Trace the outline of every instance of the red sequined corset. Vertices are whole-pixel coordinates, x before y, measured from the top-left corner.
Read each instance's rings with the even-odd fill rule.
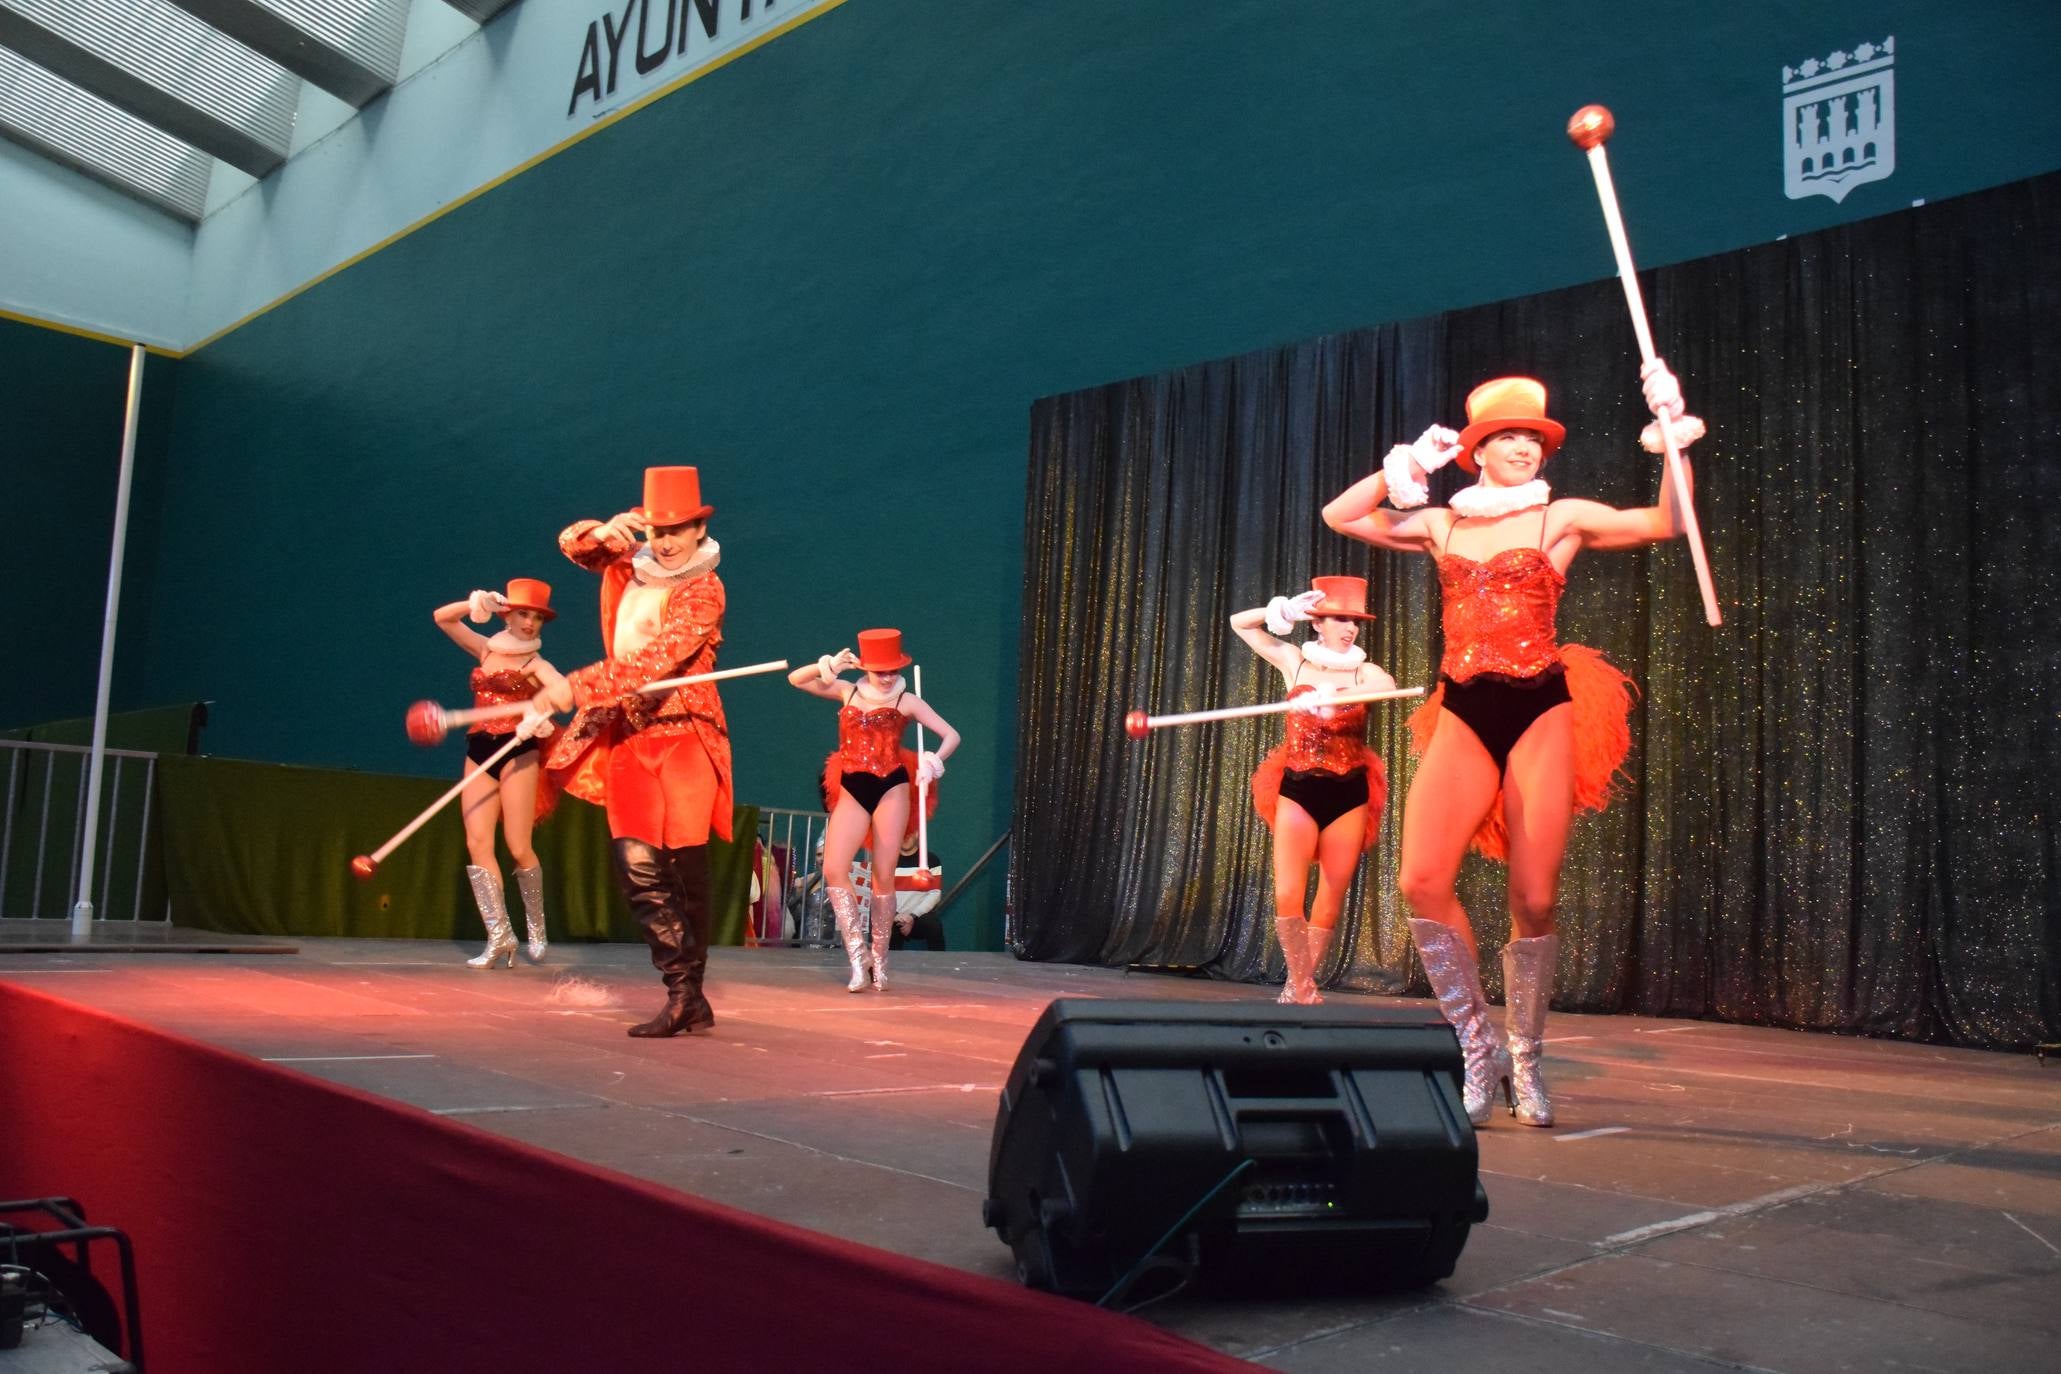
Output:
[[[1287,712],[1285,769],[1294,772],[1319,772],[1343,774],[1364,764],[1367,708],[1363,703],[1323,709],[1319,712],[1297,711]],[[1291,688],[1289,698],[1316,690],[1314,684],[1302,683]]]
[[[840,764],[843,771],[885,776],[901,765],[900,744],[907,722],[897,705],[864,709],[849,702],[838,711]]]
[[[1535,677],[1560,662],[1555,623],[1559,598],[1567,582],[1540,549],[1518,548],[1499,552],[1483,563],[1452,553],[1437,558],[1443,603],[1444,654],[1440,672],[1459,683],[1485,673],[1518,679]]]
[[[527,669],[505,669],[489,672],[483,667],[475,667],[471,674],[470,684],[474,695],[474,706],[480,708],[527,702],[543,688],[540,680]],[[509,715],[476,722],[470,728],[470,732],[492,735],[510,734],[517,728],[520,720],[519,716]]]

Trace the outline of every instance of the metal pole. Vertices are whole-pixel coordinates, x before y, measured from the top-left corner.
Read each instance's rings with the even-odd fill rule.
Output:
[[[121,787],[125,758],[119,757],[115,760],[115,766],[108,808],[106,851],[100,890],[102,908],[107,909],[112,907],[112,870],[116,845],[116,832],[119,824]]]
[[[10,862],[18,784],[18,772],[21,759],[28,751],[19,749],[8,749],[10,760],[4,829],[0,831],[0,916],[5,916],[6,879]]]
[[[112,543],[87,790],[88,795],[78,898],[72,910],[71,941],[76,944],[89,943],[93,910],[91,887],[108,713],[126,531],[146,349],[140,344],[132,345],[125,423],[119,470]]]
[[[144,782],[143,806],[139,832],[139,851],[135,883],[135,895],[132,907],[132,919],[140,919],[140,908],[145,875],[156,758],[153,754],[146,764],[146,776]],[[168,901],[167,920],[169,917],[169,896]]]
[[[917,801],[919,848],[919,867],[927,873],[929,867],[928,833],[927,828],[927,785],[921,779],[921,757],[925,747],[924,730],[919,720],[916,730],[917,737],[918,771]],[[914,665],[915,692],[920,701],[923,696],[921,664]]]
[[[45,756],[45,783],[43,791],[37,846],[37,856],[32,891],[31,918],[40,918],[40,910],[50,809],[50,801],[56,763],[60,756],[54,753]]]
[[[944,911],[986,866],[1011,838],[1012,831],[1005,830],[974,863],[953,887],[944,895],[935,911],[941,916]]]

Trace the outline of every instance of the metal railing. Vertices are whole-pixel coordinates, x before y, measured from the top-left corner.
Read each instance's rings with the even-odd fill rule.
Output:
[[[79,867],[84,850],[89,746],[0,739],[5,781],[4,819],[0,819],[0,918],[67,919],[83,886]],[[97,920],[170,920],[169,907],[147,917],[144,912],[157,754],[106,748],[104,765],[107,791],[99,818],[97,892],[92,893]],[[133,863],[133,880],[125,917],[113,902],[117,880],[127,878]]]
[[[750,915],[754,939],[759,945],[826,946],[835,943],[834,928],[821,882],[820,845],[829,819],[826,812],[761,807],[758,824],[758,894]]]

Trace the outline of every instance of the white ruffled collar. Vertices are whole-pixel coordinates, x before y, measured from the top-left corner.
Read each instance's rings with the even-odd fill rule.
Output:
[[[1501,516],[1548,504],[1550,497],[1550,486],[1540,478],[1512,487],[1496,487],[1480,482],[1455,492],[1448,502],[1450,509],[1461,518],[1480,518]]]
[[[713,537],[704,537],[695,554],[688,562],[678,569],[668,570],[660,566],[648,546],[640,546],[633,555],[632,571],[636,581],[643,586],[665,586],[713,570],[720,560],[720,546]]]
[[[862,711],[883,709],[896,703],[906,688],[906,675],[897,673],[885,694],[868,705],[859,703],[860,692],[870,689],[870,679],[862,679],[854,684],[852,692],[848,694],[847,703]]]
[[[1306,661],[1322,668],[1340,670],[1355,669],[1367,660],[1365,649],[1356,643],[1341,651],[1333,651],[1317,640],[1311,639],[1304,642],[1300,647],[1301,654]]]
[[[534,655],[541,650],[541,638],[522,638],[505,629],[496,633],[485,642],[488,651],[512,657]]]

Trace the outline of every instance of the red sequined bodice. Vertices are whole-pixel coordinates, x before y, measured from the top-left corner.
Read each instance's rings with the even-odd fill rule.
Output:
[[[885,776],[901,765],[900,744],[907,722],[897,705],[861,709],[849,699],[839,712],[839,755],[842,770]]]
[[[489,671],[482,667],[472,669],[470,683],[474,696],[474,707],[488,707],[527,702],[543,688],[540,680],[526,668]],[[509,715],[476,722],[470,728],[471,733],[502,735],[512,733],[519,725],[519,716]]]
[[[1459,683],[1485,673],[1518,679],[1535,677],[1560,662],[1555,623],[1559,598],[1566,584],[1564,576],[1539,549],[1520,548],[1501,551],[1482,563],[1450,552],[1437,557],[1443,604],[1444,654],[1440,672]]]
[[[1362,703],[1326,708],[1318,712],[1296,711],[1287,712],[1285,768],[1289,771],[1343,774],[1364,764],[1367,705]],[[1313,684],[1301,683],[1290,689],[1289,698],[1317,690]]]

